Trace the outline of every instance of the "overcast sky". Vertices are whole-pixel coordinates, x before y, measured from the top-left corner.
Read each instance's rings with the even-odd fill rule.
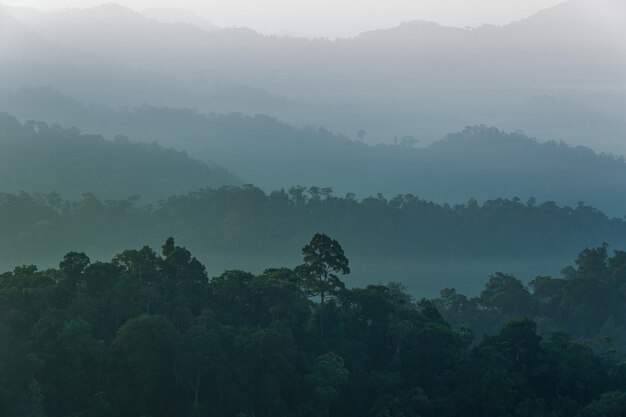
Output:
[[[461,26],[477,26],[484,23],[503,24],[526,17],[541,9],[560,3],[564,0],[119,0],[115,2],[137,10],[152,8],[176,8],[190,10],[221,27],[246,26],[268,34],[284,33],[296,35],[335,37],[340,36],[352,36],[364,31],[379,28],[392,27],[402,22],[416,19],[434,21],[444,25]],[[0,0],[0,3],[13,6],[34,6],[40,8],[90,7],[104,2],[100,0]]]

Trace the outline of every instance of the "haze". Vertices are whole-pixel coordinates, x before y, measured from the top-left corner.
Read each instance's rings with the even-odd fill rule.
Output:
[[[260,269],[272,266],[257,239],[264,235],[255,225],[286,234],[274,237],[287,246],[269,244],[269,254],[281,266],[293,263],[309,233],[329,229],[354,251],[355,268],[364,280],[378,280],[379,272],[394,271],[415,291],[436,293],[445,280],[469,291],[494,268],[526,275],[556,271],[583,247],[604,241],[619,245],[626,241],[621,222],[613,224],[604,215],[624,217],[626,208],[626,172],[626,112],[626,67],[625,4],[619,0],[584,0],[517,2],[424,2],[327,2],[146,2],[128,0],[119,4],[92,2],[10,2],[0,9],[0,113],[0,175],[0,193],[22,191],[79,200],[87,194],[86,206],[99,207],[94,199],[114,201],[136,195],[118,207],[148,204],[205,188],[233,187],[215,194],[203,191],[199,198],[224,205],[224,218],[195,231],[209,209],[170,217],[169,208],[191,206],[196,197],[140,210],[138,229],[115,232],[112,224],[101,223],[105,244],[92,244],[91,235],[77,235],[34,253],[29,238],[0,260],[0,265],[54,262],[67,248],[91,249],[98,260],[130,246],[161,243],[164,235],[186,236],[186,243],[219,274],[224,268]],[[274,208],[262,219],[251,218],[277,197],[288,207],[334,201],[332,195],[345,197],[345,219],[355,218],[353,226],[339,226],[337,214],[328,208],[317,219],[300,219],[287,228]],[[395,225],[387,235],[397,244],[358,238],[361,228],[387,222]],[[14,226],[16,237],[52,233],[47,224],[63,225],[58,218],[35,215],[32,232]],[[520,256],[501,230],[509,208],[520,215],[511,242],[523,242]],[[467,203],[467,219],[445,233],[449,205]],[[473,251],[461,249],[482,229],[493,232],[492,242]],[[363,211],[381,204],[390,211],[371,211],[367,220],[355,215],[352,199],[364,199]],[[452,253],[461,260],[442,272],[437,258]],[[266,36],[276,32],[341,38],[337,39]],[[254,247],[244,256],[240,250],[240,237],[247,234]],[[432,224],[424,220],[427,207],[421,201],[435,202]],[[553,222],[563,229],[552,233],[526,234],[534,229],[545,231]],[[124,213],[112,217],[119,224],[133,223]],[[247,200],[244,211],[230,203]],[[552,239],[567,234],[567,245]],[[394,263],[388,248],[403,258]],[[223,255],[213,259],[215,244]],[[87,215],[83,230],[93,221]],[[388,233],[371,228],[372,235]],[[431,271],[441,278],[432,282]]]
[[[97,0],[0,0],[0,417],[626,417],[626,0],[120,0],[114,4]]]
[[[364,31],[395,26],[404,21],[417,20],[433,21],[445,25],[461,27],[472,26],[479,26],[485,23],[494,24],[504,24],[527,17],[541,9],[561,3],[563,0],[473,0],[390,0],[385,2],[378,0],[264,0],[260,1],[242,0],[224,0],[212,1],[190,0],[173,1],[169,0],[119,0],[118,3],[138,11],[149,9],[186,9],[211,22],[220,27],[249,27],[265,34],[283,34],[300,36],[336,38],[354,36]],[[5,0],[3,4],[14,6],[29,6],[48,9],[60,8],[90,7],[103,3],[97,0]]]

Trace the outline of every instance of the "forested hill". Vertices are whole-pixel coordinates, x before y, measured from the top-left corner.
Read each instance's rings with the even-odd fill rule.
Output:
[[[301,251],[303,256],[296,269],[273,268],[256,275],[234,269],[210,280],[202,264],[187,250],[168,238],[159,253],[148,247],[123,251],[108,262],[92,262],[83,252],[66,253],[57,268],[43,271],[24,266],[0,275],[0,409],[5,417],[171,417],[175,416],[258,417],[286,416],[299,417],[391,416],[416,417],[488,416],[493,417],[619,417],[626,411],[626,377],[623,363],[607,351],[596,352],[563,333],[538,334],[536,323],[528,318],[512,320],[500,326],[492,337],[475,337],[466,329],[455,331],[438,313],[438,304],[427,300],[416,302],[396,283],[347,289],[342,281],[352,265],[338,241],[317,233]]]
[[[132,196],[141,196],[146,201],[155,201],[173,194],[209,186],[217,186],[239,183],[238,179],[224,169],[214,164],[203,163],[190,158],[183,152],[163,148],[155,144],[133,143],[123,136],[110,141],[100,136],[82,134],[76,129],[67,129],[41,122],[28,122],[21,124],[17,119],[0,112],[0,191],[9,192],[25,191],[50,193],[57,192],[65,198],[78,198],[84,193],[96,192],[100,198],[126,198]]]
[[[408,192],[436,202],[462,202],[474,197],[480,200],[519,197],[525,200],[532,196],[540,200],[575,206],[581,200],[613,216],[623,217],[626,213],[626,194],[616,191],[626,188],[626,165],[623,158],[599,154],[588,148],[571,146],[558,142],[542,142],[518,133],[509,134],[493,128],[481,126],[467,128],[427,147],[415,146],[410,137],[399,136],[394,144],[393,138],[366,137],[368,142],[382,141],[388,145],[370,146],[361,141],[336,135],[325,129],[310,128],[298,129],[273,118],[259,115],[252,117],[236,114],[202,114],[191,110],[148,107],[121,109],[93,105],[87,106],[51,90],[31,89],[12,94],[0,95],[0,101],[23,117],[57,122],[113,138],[120,133],[138,141],[152,142],[188,152],[202,161],[208,158],[267,191],[296,184],[332,186],[338,193],[353,192],[362,197],[383,193],[386,197]]]
[[[526,272],[529,279],[544,271],[559,268],[581,248],[606,242],[616,249],[626,248],[626,221],[609,218],[589,206],[561,207],[553,203],[499,199],[479,203],[475,200],[457,206],[439,205],[407,194],[388,200],[381,196],[358,200],[352,195],[336,198],[330,189],[294,187],[287,191],[278,191],[267,194],[252,185],[203,190],[170,198],[154,206],[142,206],[131,200],[101,201],[89,194],[79,201],[64,201],[53,195],[6,194],[0,195],[0,266],[7,268],[22,264],[51,265],[67,251],[80,249],[96,259],[105,259],[128,246],[156,245],[165,236],[174,236],[194,251],[214,273],[237,266],[258,271],[275,263],[290,265],[296,260],[293,256],[311,234],[318,232],[334,233],[362,269],[354,271],[363,282],[378,282],[381,273],[384,277],[397,274],[412,290],[431,293],[445,286],[457,285],[464,290],[472,290],[495,268],[517,273],[514,262],[527,262],[532,266]],[[455,264],[458,270],[446,276],[441,273]],[[478,270],[476,263],[482,263],[490,268]],[[431,272],[421,270],[426,264],[431,266]]]

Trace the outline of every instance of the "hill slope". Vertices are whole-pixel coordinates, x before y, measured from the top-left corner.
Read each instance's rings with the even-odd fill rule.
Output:
[[[3,191],[24,191],[49,193],[55,191],[64,196],[74,198],[84,193],[96,193],[103,198],[122,198],[137,194],[148,200],[157,200],[175,193],[180,193],[203,187],[239,183],[235,177],[222,168],[193,160],[184,153],[162,148],[155,144],[132,143],[124,137],[110,142],[99,136],[82,134],[76,129],[67,129],[39,122],[28,122],[23,124],[9,115],[0,113],[0,183]]]
[[[187,151],[197,159],[209,159],[268,191],[297,184],[332,186],[337,193],[353,192],[362,197],[383,193],[388,196],[409,192],[429,200],[453,203],[475,198],[480,200],[504,197],[536,198],[574,206],[581,200],[612,215],[622,217],[626,212],[626,195],[615,191],[626,188],[626,166],[623,159],[596,153],[589,148],[569,146],[558,142],[539,142],[520,133],[508,134],[499,130],[480,126],[469,128],[426,147],[400,146],[403,138],[398,138],[398,146],[388,145],[370,146],[360,141],[351,140],[323,129],[299,129],[270,117],[258,115],[250,117],[239,114],[202,114],[191,110],[149,107],[122,109],[91,105],[87,106],[51,90],[31,89],[12,94],[0,94],[0,108],[11,106],[21,118],[53,121],[65,125],[75,125],[85,131],[105,134],[109,139],[121,134],[143,142],[157,141],[161,145]]]

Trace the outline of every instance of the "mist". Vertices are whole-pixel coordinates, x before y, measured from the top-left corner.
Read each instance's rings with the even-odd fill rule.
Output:
[[[626,4],[620,0],[427,0],[265,1],[127,0],[104,4],[97,0],[5,0],[0,7],[0,415],[10,417],[344,417],[452,417],[456,416],[589,417],[626,415],[626,192]]]
[[[11,91],[23,85],[52,86],[80,101],[120,106],[153,105],[194,108],[204,112],[265,113],[297,126],[319,125],[352,138],[358,130],[368,131],[368,143],[391,143],[394,136],[413,135],[425,145],[468,125],[485,124],[510,131],[521,130],[534,137],[594,147],[598,151],[623,153],[626,58],[626,36],[618,16],[624,16],[624,5],[614,1],[593,2],[573,0],[504,26],[483,26],[472,29],[449,27],[423,21],[405,22],[394,28],[370,31],[351,38],[332,40],[266,36],[244,27],[207,31],[197,26],[163,23],[121,6],[107,5],[88,9],[38,12],[5,8],[4,37],[15,37],[14,47],[3,54],[3,75],[0,87]]]
[[[328,38],[354,37],[365,31],[396,26],[401,22],[415,20],[433,21],[446,26],[475,27],[485,24],[502,25],[528,17],[541,9],[550,7],[562,2],[562,0],[530,0],[522,3],[509,0],[481,0],[470,3],[457,0],[422,0],[418,1],[392,0],[383,8],[378,1],[367,0],[358,2],[350,1],[339,2],[300,0],[293,1],[275,0],[250,1],[244,0],[206,2],[194,0],[179,1],[174,4],[167,0],[146,1],[142,0],[122,0],[117,3],[163,22],[189,23],[204,29],[238,27],[248,27],[267,35],[283,35]],[[87,8],[98,6],[103,2],[96,0],[57,0],[53,2],[37,0],[6,1],[2,4],[9,6],[27,7],[45,10]]]

